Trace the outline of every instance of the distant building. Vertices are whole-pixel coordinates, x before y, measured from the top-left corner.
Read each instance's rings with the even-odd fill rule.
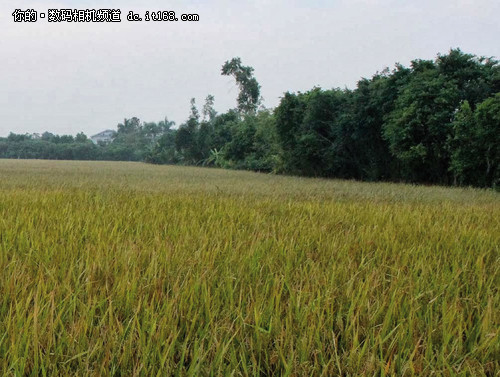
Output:
[[[94,144],[98,144],[99,142],[110,143],[113,139],[115,136],[116,132],[112,130],[106,130],[97,134],[90,137],[90,138]]]

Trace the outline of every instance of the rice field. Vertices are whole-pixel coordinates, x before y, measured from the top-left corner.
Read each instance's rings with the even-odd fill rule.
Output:
[[[0,375],[5,376],[393,376],[498,376],[500,372],[500,194],[495,191],[297,178],[237,171],[128,163],[0,160]]]

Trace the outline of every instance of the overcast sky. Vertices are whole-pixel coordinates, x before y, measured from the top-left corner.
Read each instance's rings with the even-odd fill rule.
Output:
[[[261,85],[265,107],[275,107],[285,91],[306,91],[314,86],[352,88],[360,78],[367,77],[397,62],[407,65],[415,58],[432,59],[440,52],[445,53],[451,48],[460,47],[463,51],[480,55],[500,57],[500,0],[292,0],[266,1],[262,0],[170,1],[149,0],[133,1],[94,1],[74,0],[46,1],[0,0],[0,136],[6,136],[9,132],[26,133],[49,131],[59,134],[75,134],[82,131],[90,135],[109,128],[113,129],[126,117],[136,116],[145,121],[159,121],[166,116],[180,125],[188,116],[190,98],[195,97],[201,109],[206,94],[214,94],[216,101],[216,110],[220,112],[235,107],[238,91],[232,78],[220,76],[220,68],[225,61],[237,56],[241,57],[244,64],[255,68],[255,76]],[[17,8],[32,8],[40,12],[53,8],[117,8],[122,10],[122,22],[117,24],[51,23],[41,19],[36,23],[13,23],[12,12]],[[141,13],[147,10],[174,10],[179,15],[183,13],[199,13],[201,22],[146,22],[134,23],[125,21],[129,9]]]

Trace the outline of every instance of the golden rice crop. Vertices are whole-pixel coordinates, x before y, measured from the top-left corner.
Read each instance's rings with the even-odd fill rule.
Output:
[[[0,160],[0,375],[73,376],[324,375],[466,375],[493,376],[499,374],[500,338],[499,295],[500,195],[494,191],[297,178],[224,170],[146,165],[138,163],[29,161]]]

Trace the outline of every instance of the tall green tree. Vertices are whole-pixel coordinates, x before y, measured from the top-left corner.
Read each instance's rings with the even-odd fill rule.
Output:
[[[208,94],[205,100],[205,103],[202,111],[203,119],[201,119],[205,122],[212,122],[217,114],[217,113],[214,107],[215,100],[215,96]]]
[[[480,164],[480,159],[478,147],[477,126],[475,119],[474,114],[468,101],[464,101],[459,110],[456,114],[453,123],[453,133],[449,136],[448,145],[451,157],[449,170],[453,173],[453,184],[458,185],[467,184],[474,181],[478,181],[479,177],[479,172],[476,167]]]
[[[260,91],[260,86],[253,75],[254,69],[249,66],[243,66],[240,58],[236,57],[229,61],[226,61],[222,67],[221,74],[225,76],[232,76],[234,77],[239,88],[239,93],[237,101],[239,111],[244,114],[254,114],[261,102]]]
[[[467,101],[473,110],[482,101],[500,91],[500,66],[497,60],[490,58],[480,57],[470,54],[463,53],[460,49],[451,49],[448,54],[442,55],[440,54],[436,60],[436,66],[440,74],[444,76],[455,84],[457,89],[457,95],[460,101]]]
[[[391,71],[388,69],[376,74],[370,79],[363,79],[358,82],[357,87],[352,94],[352,100],[349,132],[351,136],[349,141],[356,164],[353,178],[367,180],[386,180],[393,179],[398,176],[397,164],[390,152],[388,143],[383,137],[383,127],[385,116],[394,110],[396,100],[400,92],[406,85],[411,71],[399,64]]]
[[[389,143],[390,151],[399,161],[401,165],[401,177],[406,180],[414,182],[448,183],[449,154],[446,148],[446,142],[451,132],[451,123],[459,102],[458,90],[455,82],[448,80],[445,76],[441,75],[432,61],[413,61],[411,78],[398,97],[393,111],[387,115],[383,130],[384,137]]]
[[[478,141],[480,146],[479,154],[482,158],[481,165],[477,168],[483,171],[485,179],[484,185],[500,188],[500,92],[494,96],[487,99],[477,106],[475,113],[475,118],[477,126]]]
[[[305,175],[324,176],[352,177],[355,173],[355,163],[357,156],[352,147],[349,127],[352,122],[350,118],[351,92],[337,89],[324,91],[318,87],[306,93],[293,94],[287,93],[276,110],[276,128],[282,151],[283,170],[288,172]]]
[[[301,156],[297,149],[298,141],[301,131],[301,127],[305,112],[306,102],[303,95],[294,93],[286,92],[275,111],[276,123],[276,129],[281,150],[281,154],[280,165],[277,169],[280,171],[299,174],[301,171]]]
[[[466,100],[456,114],[453,124],[453,134],[449,139],[449,146],[451,154],[450,170],[454,175],[454,183],[460,185],[470,185],[484,187],[500,187],[500,92],[489,98],[477,105],[476,110],[472,111],[470,104]]]
[[[195,97],[190,100],[191,106],[191,112],[187,121],[179,127],[179,129],[176,134],[176,138],[175,143],[177,151],[183,156],[186,163],[196,164],[202,161],[203,156],[200,154],[197,141],[197,134],[199,129],[200,119],[199,113],[196,104]]]

